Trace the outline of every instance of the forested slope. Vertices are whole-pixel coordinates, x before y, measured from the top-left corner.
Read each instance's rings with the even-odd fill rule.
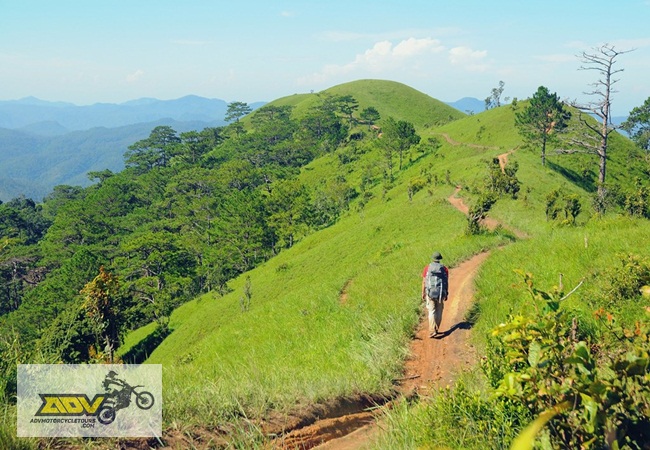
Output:
[[[591,160],[566,156],[549,158],[550,165],[542,169],[535,149],[523,149],[514,125],[515,110],[511,104],[469,117],[398,83],[364,80],[317,93],[285,97],[226,127],[179,134],[169,127],[155,127],[149,138],[134,143],[125,155],[125,171],[93,173],[98,184],[84,189],[61,185],[40,205],[23,199],[2,204],[1,274],[5,288],[0,295],[2,340],[33,361],[101,362],[117,358],[163,364],[166,427],[218,427],[227,422],[242,425],[241,417],[259,419],[344,396],[392,396],[419,313],[420,272],[433,250],[441,251],[450,267],[483,250],[505,247],[487,275],[479,276],[479,302],[472,319],[482,333],[477,346],[485,349],[485,333],[512,310],[531,307],[520,299],[526,288],[512,281],[513,269],[532,270],[547,284],[557,277],[556,259],[547,257],[567,242],[584,238],[602,257],[563,267],[567,285],[616,263],[619,253],[637,251],[642,278],[649,256],[641,244],[623,244],[624,231],[636,227],[635,240],[647,234],[647,218],[627,217],[626,199],[635,198],[634,178],[648,170],[641,154],[623,137],[613,137],[610,170],[616,193],[606,218],[593,217],[590,207],[594,183]],[[489,190],[495,201],[486,212],[529,237],[523,241],[506,227],[490,232],[468,228],[468,220],[445,200],[458,188],[474,208]],[[81,290],[99,279],[115,279],[120,287],[107,293],[110,300],[99,321],[88,312],[98,304]],[[549,216],[549,193],[557,190],[560,199],[575,193],[582,207],[571,222],[564,203],[555,204],[557,214]],[[574,307],[584,318],[603,301],[573,296]],[[6,393],[11,392],[11,365],[3,366]],[[637,296],[623,321],[630,323],[641,302]],[[599,277],[592,277],[591,292],[606,289]],[[265,439],[249,428],[241,440]],[[505,172],[494,158],[508,154]],[[498,301],[508,289],[507,303]],[[592,319],[584,325],[597,329]]]

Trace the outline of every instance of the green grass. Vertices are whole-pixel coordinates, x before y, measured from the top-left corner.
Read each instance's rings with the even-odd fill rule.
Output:
[[[350,95],[358,101],[359,107],[356,116],[365,108],[373,106],[379,111],[382,120],[390,116],[413,123],[419,129],[427,128],[464,117],[465,114],[404,84],[392,81],[367,79],[359,80],[335,86],[318,93],[308,94],[296,94],[278,99],[270,103],[270,105],[277,106],[289,105],[294,107],[294,113],[296,117],[300,117],[318,103],[318,94],[338,96]]]
[[[0,447],[4,450],[32,450],[38,448],[38,443],[36,439],[26,438],[19,438],[16,436],[17,432],[16,427],[16,409],[15,405],[3,404],[0,407]]]
[[[566,294],[584,280],[583,284],[565,301],[566,307],[570,308],[585,321],[590,321],[596,292],[607,282],[598,275],[620,264],[619,256],[631,253],[650,258],[650,248],[643,244],[650,241],[650,223],[646,220],[613,217],[601,220],[591,220],[585,227],[569,227],[553,228],[549,226],[547,232],[538,238],[515,244],[495,253],[483,266],[476,281],[479,293],[478,302],[482,318],[475,328],[479,337],[504,320],[509,311],[520,311],[533,306],[529,300],[522,280],[513,270],[518,269],[532,273],[537,287],[549,291],[560,284],[560,273]]]
[[[513,269],[530,271],[544,290],[558,283],[560,272],[567,291],[583,278],[614,263],[618,252],[641,252],[650,236],[648,222],[615,217],[597,220],[590,213],[590,195],[570,177],[589,161],[595,167],[596,161],[548,157],[555,167],[542,168],[537,152],[520,148],[521,140],[513,126],[514,113],[510,105],[463,118],[439,128],[431,127],[447,114],[427,98],[419,99],[438,112],[420,112],[425,107],[407,108],[419,94],[396,83],[365,80],[329,89],[337,95],[353,94],[362,107],[375,105],[383,114],[414,122],[423,138],[437,137],[443,145],[437,153],[421,156],[414,150],[384,197],[380,178],[372,189],[373,198],[359,211],[355,202],[337,224],[307,237],[268,262],[231,282],[232,293],[221,297],[212,292],[182,306],[173,313],[169,324],[174,331],[153,353],[147,362],[163,364],[166,427],[183,427],[189,424],[216,425],[242,417],[262,418],[272,410],[286,412],[303,405],[356,394],[389,395],[400,372],[419,312],[420,272],[433,250],[441,251],[450,267],[485,249],[495,249],[479,272],[474,335],[478,349],[483,347],[489,329],[504,320],[509,312],[527,306],[526,294]],[[464,395],[454,391],[439,394],[430,402],[403,404],[393,412],[391,431],[383,438],[401,448],[411,448],[455,436],[455,448],[473,448],[483,435],[496,436],[500,429],[490,427],[489,421],[501,417],[494,426],[507,426],[512,411],[500,410],[489,400],[471,392],[465,411],[448,423],[447,430],[432,431],[437,407],[467,400]],[[461,193],[470,204],[486,173],[486,161],[514,148],[509,160],[518,162],[522,188],[518,200],[500,199],[489,215],[526,233],[530,237],[513,243],[510,235],[502,233],[465,237],[466,219],[445,201],[458,183],[464,187]],[[301,174],[302,182],[313,187],[344,174],[347,182],[358,188],[363,171],[381,159],[370,143],[356,162],[341,166],[335,153],[313,161]],[[562,227],[544,220],[544,197],[552,188],[580,194],[583,207],[576,227]],[[611,179],[625,179],[629,163],[623,155],[629,143],[615,139],[612,146]],[[439,179],[408,200],[407,183],[427,170]],[[566,300],[585,320],[589,319],[587,284]],[[278,100],[278,104],[291,104],[306,110],[315,94],[301,94]],[[247,276],[252,284],[251,308],[243,310],[240,303]],[[144,329],[128,336],[124,348],[131,347],[151,331]],[[489,442],[493,449],[506,444],[508,434]],[[468,384],[477,392],[481,386],[477,374]],[[461,144],[449,145],[440,133],[445,133]],[[443,183],[448,172],[451,184]]]
[[[361,213],[352,212],[334,226],[306,238],[291,249],[249,273],[253,293],[250,310],[242,311],[239,301],[243,294],[244,276],[232,282],[233,293],[220,298],[208,295],[175,312],[172,318],[173,332],[151,356],[147,362],[164,364],[166,418],[170,422],[184,418],[215,423],[240,414],[263,416],[269,409],[290,410],[298,403],[310,403],[363,393],[390,395],[394,378],[399,377],[406,347],[418,318],[420,274],[433,249],[439,249],[451,266],[486,247],[494,247],[507,240],[504,236],[464,237],[464,216],[439,198],[446,196],[450,188],[441,186],[433,197],[422,191],[410,203],[402,185],[389,193],[390,201],[373,200]],[[345,286],[346,299],[340,299]],[[435,222],[435,234],[430,231]]]
[[[370,448],[379,449],[448,449],[452,448],[473,449],[509,449],[509,442],[515,437],[518,427],[529,420],[529,415],[525,409],[517,408],[510,404],[497,401],[482,393],[476,386],[472,386],[470,381],[470,385],[466,385],[464,380],[452,388],[448,387],[434,392],[426,401],[415,401],[411,403],[404,400],[397,402],[394,407],[384,412],[380,419],[385,432],[380,434],[371,444]]]

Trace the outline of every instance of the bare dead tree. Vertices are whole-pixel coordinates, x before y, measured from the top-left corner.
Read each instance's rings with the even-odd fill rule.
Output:
[[[619,80],[613,77],[624,69],[614,69],[617,57],[634,50],[617,51],[613,45],[605,44],[593,49],[593,53],[582,52],[579,57],[583,63],[579,70],[587,70],[596,71],[599,77],[597,81],[590,84],[594,89],[583,93],[596,99],[583,105],[573,101],[570,105],[579,110],[578,119],[582,126],[581,131],[574,137],[570,139],[570,144],[578,149],[564,151],[568,153],[581,152],[593,154],[599,157],[599,167],[597,209],[599,213],[604,212],[606,191],[605,187],[608,143],[608,136],[616,129],[611,122],[611,102],[612,94],[616,92],[613,87]],[[591,114],[600,120],[595,124],[590,118]]]

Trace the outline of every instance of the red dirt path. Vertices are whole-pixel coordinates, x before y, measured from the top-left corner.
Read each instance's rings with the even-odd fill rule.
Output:
[[[403,378],[397,388],[398,397],[426,396],[429,390],[443,387],[453,382],[455,374],[474,365],[478,359],[476,353],[469,343],[470,324],[464,320],[472,304],[474,293],[474,278],[479,267],[489,257],[489,252],[483,252],[462,263],[456,267],[450,269],[450,289],[449,298],[445,305],[441,327],[442,335],[433,338],[429,337],[427,316],[423,312],[421,321],[410,347],[410,357],[406,362]],[[318,421],[306,427],[294,430],[276,441],[274,447],[282,449],[302,449],[317,448],[321,450],[346,450],[361,449],[369,445],[381,429],[376,414],[369,410]],[[468,208],[456,194],[461,190],[459,186],[448,201],[463,213],[467,214]],[[498,223],[492,219],[485,222],[489,229],[494,228]]]

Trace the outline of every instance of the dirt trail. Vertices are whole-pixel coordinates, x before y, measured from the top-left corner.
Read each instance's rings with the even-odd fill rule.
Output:
[[[456,373],[475,364],[476,354],[473,348],[468,344],[471,325],[464,319],[473,299],[473,279],[481,263],[487,259],[489,251],[477,255],[455,267],[450,269],[450,289],[449,298],[446,303],[441,326],[442,333],[436,338],[429,338],[428,321],[424,314],[411,345],[410,353],[411,357],[407,360],[402,380],[397,387],[398,397],[426,396],[430,389],[442,387],[453,382]],[[275,448],[289,449],[298,448],[303,449],[316,448],[322,450],[344,450],[361,449],[370,442],[381,430],[377,423],[376,413],[380,408],[373,409],[318,421],[306,427],[294,430],[276,441]]]
[[[501,147],[495,146],[486,146],[478,144],[467,143],[463,143],[458,141],[456,141],[452,138],[446,133],[438,133],[443,136],[448,143],[454,146],[463,145],[467,146],[467,147],[485,150],[497,150]]]
[[[455,192],[447,199],[451,204],[466,215],[467,215],[469,211],[469,207],[464,203],[463,199],[457,196],[462,188],[461,186],[456,186]],[[490,217],[486,217],[482,223],[490,230],[494,230],[500,223],[496,220]]]
[[[428,322],[424,313],[410,348],[410,358],[406,361],[404,375],[397,387],[397,397],[426,396],[429,391],[452,383],[457,373],[476,364],[478,356],[469,343],[470,324],[464,320],[472,304],[474,293],[474,278],[479,267],[489,257],[489,252],[483,252],[462,263],[457,267],[450,269],[450,289],[449,298],[445,305],[441,327],[443,333],[435,338],[429,338]],[[316,448],[320,450],[353,450],[366,448],[380,432],[382,426],[378,423],[380,407],[372,411],[360,409],[357,412],[317,421],[309,426],[297,429],[284,436],[276,442],[275,448],[289,449],[298,448],[303,449]],[[458,195],[462,187],[457,185],[455,192],[447,200],[457,209],[467,215],[470,209]],[[508,161],[508,156],[517,149],[498,155],[502,172]],[[500,223],[494,219],[489,217],[482,222],[490,230],[494,230]],[[511,230],[518,238],[526,238],[526,234],[518,230]],[[453,145],[461,145],[444,134],[446,140]],[[470,144],[470,146],[485,149],[494,149],[498,148]],[[382,407],[391,407],[389,402]]]
[[[404,374],[397,387],[398,397],[426,396],[431,389],[436,389],[452,383],[457,373],[475,364],[477,360],[476,352],[469,343],[470,324],[464,320],[472,303],[474,292],[474,278],[479,267],[489,257],[489,252],[483,252],[462,263],[456,267],[450,269],[450,289],[449,298],[445,305],[441,327],[442,334],[434,338],[429,338],[428,321],[424,313],[410,348],[410,358],[406,361]],[[308,426],[294,430],[276,441],[275,448],[288,449],[298,448],[303,449],[316,448],[320,450],[351,450],[365,448],[381,430],[378,421],[377,408],[373,411],[361,409],[354,413],[317,421]],[[466,215],[469,208],[457,194],[462,189],[459,185],[447,201]],[[496,220],[488,218],[484,222],[488,228],[493,229],[499,224]],[[498,156],[505,166],[507,154]]]

